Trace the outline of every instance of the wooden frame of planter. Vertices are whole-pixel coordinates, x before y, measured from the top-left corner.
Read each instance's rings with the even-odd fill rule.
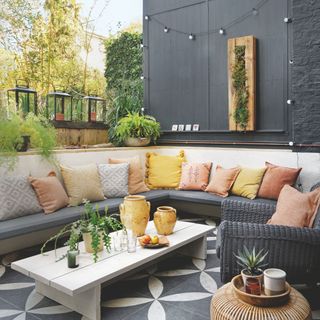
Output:
[[[256,98],[256,38],[253,36],[245,36],[243,37],[233,38],[228,40],[228,86],[229,108],[229,131],[255,131],[255,120]],[[247,107],[249,114],[248,121],[245,129],[241,128],[236,122],[234,118],[234,112],[237,107],[235,97],[235,91],[233,85],[233,72],[236,61],[235,50],[239,46],[245,46],[245,66],[247,79],[246,82],[248,93],[248,100]]]

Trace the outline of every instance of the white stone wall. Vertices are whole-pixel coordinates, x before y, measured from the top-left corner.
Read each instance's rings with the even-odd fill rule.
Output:
[[[298,183],[301,183],[304,191],[308,191],[313,184],[320,181],[320,153],[296,153],[286,150],[249,149],[202,147],[149,147],[145,148],[117,148],[101,149],[69,150],[57,151],[55,155],[58,163],[69,165],[78,165],[90,163],[105,163],[109,157],[122,158],[139,155],[143,165],[146,152],[155,152],[173,155],[178,153],[181,149],[185,150],[187,161],[192,162],[205,162],[209,161],[213,163],[213,169],[218,163],[227,168],[239,165],[253,167],[259,167],[264,166],[265,161],[284,166],[293,167],[303,167]],[[27,153],[19,157],[17,166],[14,171],[10,172],[0,168],[0,174],[21,175],[32,175],[37,177],[46,175],[51,170],[55,170],[55,166],[42,159],[38,155],[31,153]]]

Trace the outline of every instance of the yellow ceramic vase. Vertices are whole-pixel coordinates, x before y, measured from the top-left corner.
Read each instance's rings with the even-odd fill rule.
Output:
[[[162,206],[157,208],[157,210],[154,214],[154,223],[157,230],[158,234],[163,235],[167,235],[172,234],[176,223],[176,209],[173,208],[168,206]]]
[[[88,232],[89,233],[84,233],[82,234],[84,242],[86,252],[89,253],[93,253],[94,251],[91,244],[92,242],[92,237],[90,233]],[[100,241],[98,249],[98,252],[102,251],[104,247],[104,245],[102,237],[102,232],[100,235]]]
[[[124,198],[124,202],[119,206],[120,212],[120,217],[121,221],[126,228],[132,230],[137,236],[141,236],[145,234],[145,232],[150,216],[150,202],[146,201],[145,197],[140,195],[129,195]]]

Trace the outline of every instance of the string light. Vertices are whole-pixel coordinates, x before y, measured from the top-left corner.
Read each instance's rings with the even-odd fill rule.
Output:
[[[289,105],[295,104],[294,103],[294,101],[289,99],[287,101],[288,106]]]
[[[140,78],[141,80],[145,80],[146,78],[146,77],[142,75]]]
[[[167,27],[165,24],[160,21],[153,15],[152,16],[152,21],[162,26],[165,33],[172,32],[170,31],[180,34],[187,35],[189,40],[196,40],[197,37],[206,36],[209,34],[212,34],[217,33],[221,35],[225,35],[227,33],[227,29],[228,29],[252,16],[256,16],[258,15],[260,10],[269,0],[260,0],[254,7],[237,18],[231,21],[227,24],[218,28],[213,29],[206,32],[192,33],[188,34],[188,33],[182,30]],[[292,22],[292,19],[288,17],[284,17],[284,22],[288,23]],[[151,16],[145,15],[144,18],[146,20],[151,20]],[[171,11],[178,10],[176,9],[175,9]]]
[[[284,20],[285,23],[291,23],[292,21],[292,19],[288,17],[285,17]]]
[[[289,61],[289,64],[294,64],[294,62],[291,58]]]
[[[143,48],[147,48],[147,46],[143,44],[140,44],[140,48],[143,49]]]

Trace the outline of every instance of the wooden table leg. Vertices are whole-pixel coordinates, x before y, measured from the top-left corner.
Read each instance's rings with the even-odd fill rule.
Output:
[[[101,320],[101,287],[100,285],[94,288],[88,290],[76,295],[72,296],[66,294],[58,290],[40,282],[36,280],[36,291],[41,294],[69,308],[74,311],[79,313],[85,317],[90,320]]]
[[[207,236],[203,236],[205,237],[202,237],[179,249],[178,252],[184,255],[204,260],[207,258]]]

